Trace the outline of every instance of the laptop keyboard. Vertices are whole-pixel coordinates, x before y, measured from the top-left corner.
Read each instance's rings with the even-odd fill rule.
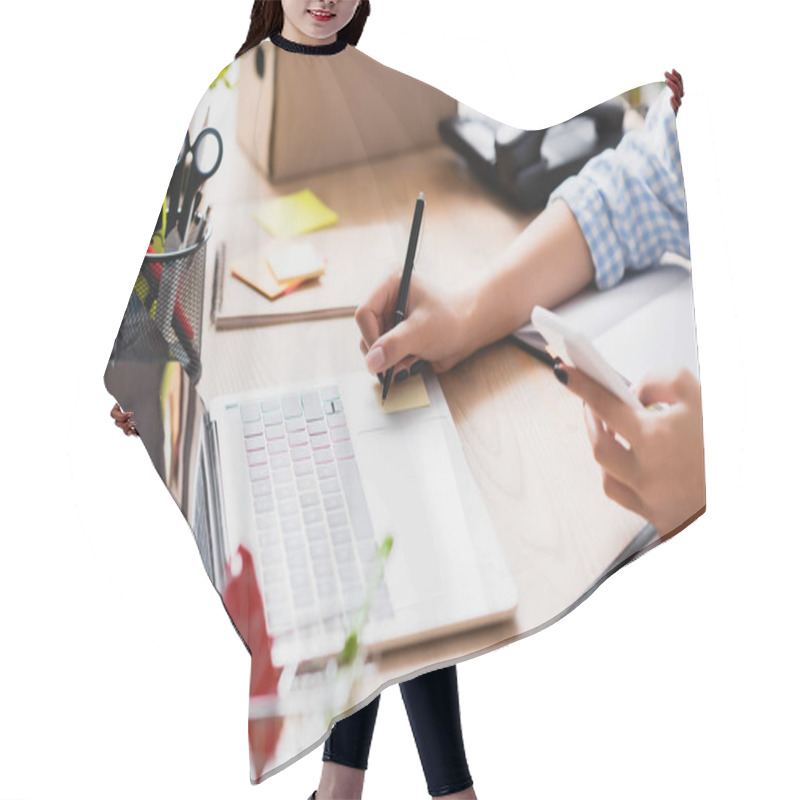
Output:
[[[260,557],[262,585],[266,601],[268,631],[273,637],[300,630],[310,634],[332,634],[344,631],[363,604],[379,555],[338,387],[330,386],[318,390],[271,397],[241,405],[241,416]],[[370,619],[381,620],[392,616],[392,606],[383,580],[373,594]]]

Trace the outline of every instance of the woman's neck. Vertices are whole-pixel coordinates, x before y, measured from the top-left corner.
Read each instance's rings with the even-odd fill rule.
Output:
[[[311,55],[334,55],[344,50],[347,46],[346,40],[333,38],[335,39],[327,44],[321,44],[319,40],[312,40],[316,43],[310,45],[299,43],[286,37],[282,34],[273,34],[271,40],[273,44],[282,49],[290,52]]]
[[[291,23],[288,19],[284,18],[284,22],[281,35],[284,39],[299,45],[312,47],[329,45],[337,41],[337,34],[333,34],[329,37],[322,39],[316,39],[304,33]]]

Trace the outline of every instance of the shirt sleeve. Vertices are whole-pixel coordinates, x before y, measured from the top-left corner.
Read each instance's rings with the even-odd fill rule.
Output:
[[[601,289],[609,288],[621,279],[626,269],[643,269],[656,263],[667,251],[690,258],[687,211],[675,116],[670,104],[670,89],[665,88],[646,116],[644,129],[627,132],[615,149],[609,149],[591,159],[577,175],[568,179],[551,194],[548,205],[559,198],[565,201],[575,216],[589,247],[594,262],[596,286]]]

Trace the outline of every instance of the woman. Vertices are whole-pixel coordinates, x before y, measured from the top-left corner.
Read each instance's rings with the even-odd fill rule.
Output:
[[[433,671],[401,684],[400,688],[417,746],[430,795],[458,800],[476,798],[466,759],[460,721],[456,668],[452,667]],[[237,53],[238,57],[267,38],[275,45],[290,52],[324,57],[358,42],[370,11],[369,0],[256,0],[251,11],[251,24],[245,41]],[[319,787],[311,796],[317,800],[348,800],[361,797],[369,752],[380,700],[379,696],[364,708],[335,724],[324,746],[322,772]],[[128,435],[138,435],[132,411],[124,412],[116,403],[111,413],[116,425]]]

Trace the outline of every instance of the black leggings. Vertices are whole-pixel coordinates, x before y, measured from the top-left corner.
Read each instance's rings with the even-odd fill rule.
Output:
[[[400,688],[426,779],[429,794],[434,797],[465,790],[473,785],[466,759],[461,729],[456,667],[452,666],[430,672],[400,684]],[[324,745],[323,760],[362,770],[366,768],[381,695],[357,712],[336,723]]]

